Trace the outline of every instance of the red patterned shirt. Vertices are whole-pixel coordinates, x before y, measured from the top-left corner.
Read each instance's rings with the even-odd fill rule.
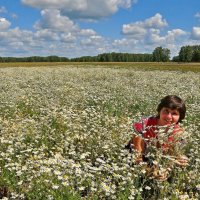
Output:
[[[142,121],[141,122],[137,122],[133,124],[133,127],[136,132],[142,134],[142,137],[148,140],[149,138],[149,140],[153,138],[157,138],[157,134],[159,130],[158,125],[158,117],[154,116],[153,116],[146,118],[142,119]],[[181,130],[181,129],[178,124],[175,124],[171,133],[168,137],[167,142],[166,144],[162,144],[163,149],[168,149],[171,142],[175,142],[175,137],[174,137],[177,132]],[[157,144],[158,147],[161,145]],[[167,129],[166,127],[166,131],[167,133]]]

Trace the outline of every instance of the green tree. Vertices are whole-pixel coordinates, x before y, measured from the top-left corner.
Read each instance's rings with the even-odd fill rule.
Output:
[[[200,62],[200,45],[197,45],[193,46],[193,51],[192,62]]]
[[[193,47],[191,46],[185,46],[181,47],[179,54],[179,61],[184,62],[191,62],[192,61],[193,53]]]
[[[153,61],[158,62],[166,62],[170,61],[170,50],[166,48],[158,47],[156,47],[153,52]]]

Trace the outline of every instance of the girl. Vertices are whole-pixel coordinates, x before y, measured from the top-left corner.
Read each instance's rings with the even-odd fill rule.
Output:
[[[177,96],[173,95],[168,95],[162,99],[157,108],[157,116],[152,116],[148,118],[143,119],[139,122],[133,124],[133,127],[137,135],[134,135],[126,147],[130,149],[130,151],[135,150],[139,153],[139,157],[136,159],[136,163],[143,161],[149,164],[151,161],[146,155],[148,150],[147,147],[152,144],[158,148],[162,148],[164,154],[172,154],[172,145],[177,142],[177,135],[184,131],[178,124],[185,118],[186,108],[185,104],[182,99]],[[164,128],[164,133],[167,134],[167,139],[166,143],[160,143],[158,139],[156,143],[151,141],[158,138],[159,130]],[[187,165],[188,159],[184,156],[176,158],[176,163],[182,166]]]

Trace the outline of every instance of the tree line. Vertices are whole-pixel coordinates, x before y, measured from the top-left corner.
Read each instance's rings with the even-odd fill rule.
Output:
[[[39,56],[31,56],[29,57],[19,57],[21,58],[17,57],[0,57],[0,62],[69,62],[70,60],[69,58],[56,56],[49,56],[45,57]]]
[[[76,62],[88,62],[86,61],[93,62],[152,62],[153,60],[152,54],[139,54],[121,53],[117,53],[114,52],[110,53],[106,53],[100,54],[96,56],[85,56],[78,58],[72,58],[71,61]]]
[[[160,47],[156,47],[152,53],[150,54],[145,53],[143,54],[139,53],[135,54],[131,53],[115,53],[117,52],[98,54],[100,55],[94,56],[85,56],[74,58],[61,57],[52,55],[52,56],[43,57],[39,56],[23,57],[19,58],[15,57],[0,57],[0,62],[171,62],[169,61],[178,62],[200,62],[200,45],[195,45],[191,46],[187,45],[189,46],[182,46],[179,52],[178,56],[173,57],[171,61],[170,58],[170,50],[167,48]]]

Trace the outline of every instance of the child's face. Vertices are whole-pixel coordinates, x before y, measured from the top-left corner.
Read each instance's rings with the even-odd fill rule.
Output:
[[[158,121],[158,125],[161,126],[167,126],[165,125],[170,126],[172,124],[174,124],[178,122],[180,117],[180,114],[178,110],[176,109],[172,109],[165,107],[163,107],[160,112],[160,116]]]

